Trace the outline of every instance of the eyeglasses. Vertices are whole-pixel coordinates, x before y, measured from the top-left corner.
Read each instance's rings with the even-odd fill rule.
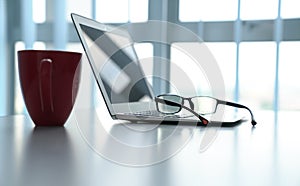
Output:
[[[215,113],[219,104],[222,104],[238,108],[242,108],[247,110],[250,112],[251,116],[251,122],[253,126],[257,124],[257,123],[254,119],[254,117],[252,111],[247,107],[243,105],[231,102],[229,102],[217,99],[212,97],[206,96],[199,96],[191,97],[187,98],[176,95],[168,94],[162,94],[164,95],[160,95],[155,98],[157,110],[162,113],[167,114],[174,114],[179,113],[182,109],[183,108],[194,114],[197,118],[198,117],[203,124],[208,124],[208,120],[202,116],[200,115],[204,115],[211,114]],[[188,101],[190,107],[186,107],[184,104],[184,101]]]

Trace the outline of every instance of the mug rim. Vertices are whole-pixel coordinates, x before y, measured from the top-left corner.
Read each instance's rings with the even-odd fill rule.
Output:
[[[23,50],[19,50],[18,53],[25,53],[30,52],[28,53],[33,52],[38,52],[45,53],[43,52],[58,53],[73,54],[82,55],[82,53],[78,52],[71,51],[61,50],[51,50],[53,49],[49,50],[40,50],[30,49],[27,49]]]

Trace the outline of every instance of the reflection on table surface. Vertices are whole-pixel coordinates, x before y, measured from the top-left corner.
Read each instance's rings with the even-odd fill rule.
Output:
[[[0,117],[0,185],[89,185],[300,185],[299,171],[300,167],[300,150],[299,146],[300,138],[299,132],[300,127],[295,119],[300,112],[280,112],[275,122],[273,112],[263,112],[255,113],[258,123],[254,129],[247,121],[236,126],[219,128],[215,140],[203,153],[199,151],[201,141],[205,133],[209,132],[209,127],[144,124],[133,124],[125,122],[116,122],[107,118],[101,118],[98,113],[92,110],[73,112],[65,127],[35,127],[29,117],[21,115]]]

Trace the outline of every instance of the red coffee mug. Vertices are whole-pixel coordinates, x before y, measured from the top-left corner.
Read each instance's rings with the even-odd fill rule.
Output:
[[[35,125],[40,126],[63,126],[71,113],[78,92],[81,69],[81,59],[82,55],[81,53],[62,51],[40,50],[24,50],[22,51],[18,51],[18,57],[19,77],[21,89],[26,107]]]

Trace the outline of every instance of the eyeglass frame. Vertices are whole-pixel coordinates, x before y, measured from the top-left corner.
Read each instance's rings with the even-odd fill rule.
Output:
[[[178,95],[172,94],[162,94],[157,96],[156,95],[155,99],[157,110],[162,113],[164,113],[159,110],[158,103],[167,104],[165,105],[175,106],[180,108],[177,112],[171,113],[169,114],[174,114],[180,112],[182,109],[183,108],[194,114],[194,115],[200,119],[203,124],[207,125],[209,121],[205,118],[196,112],[194,110],[194,105],[192,101],[193,98],[199,97],[203,97],[210,98],[216,100],[216,105],[214,111],[210,113],[212,114],[215,113],[219,104],[221,104],[244,109],[248,110],[251,116],[251,123],[254,127],[257,123],[254,118],[254,116],[250,108],[241,104],[236,103],[222,100],[209,96],[202,96],[184,97]],[[180,104],[175,102],[169,101],[171,100],[166,100],[159,98],[161,96],[173,96],[178,97],[182,99],[182,103]],[[189,103],[191,107],[191,108],[185,106],[184,103],[184,102],[186,99]]]

